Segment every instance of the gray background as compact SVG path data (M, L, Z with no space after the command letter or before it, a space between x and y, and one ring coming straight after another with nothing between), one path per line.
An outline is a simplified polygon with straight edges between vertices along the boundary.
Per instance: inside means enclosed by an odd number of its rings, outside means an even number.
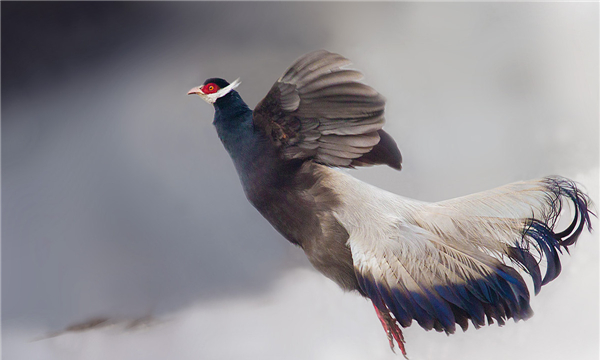
M598 4L390 3L2 3L2 312L3 356L10 359L395 359L370 304L355 294L346 294L310 268L301 251L286 243L245 200L234 168L211 126L213 108L185 92L208 77L241 78L240 94L252 108L291 62L307 51L323 48L346 55L365 76L365 81L388 98L386 130L396 139L404 158L402 173L382 166L350 172L358 178L405 196L434 202L521 180L559 173L581 182L598 203ZM598 358L598 236L585 234L565 262L563 274L531 301L536 315L526 322L484 328L450 336L424 331L415 324L404 332L411 359ZM124 323L38 341L31 340L97 316L106 316ZM150 314L158 320L146 327L127 330L124 321Z

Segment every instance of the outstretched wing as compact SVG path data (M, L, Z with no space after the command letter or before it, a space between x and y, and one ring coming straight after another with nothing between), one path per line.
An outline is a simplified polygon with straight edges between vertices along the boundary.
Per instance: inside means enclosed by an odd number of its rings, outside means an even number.
M385 240L357 236L351 231L349 240L357 277L362 288L380 309L388 308L403 327L409 326L414 318L423 328L453 333L457 323L466 330L469 318L476 327L497 321L502 325L507 318L527 319L531 314L528 289L522 277L511 265L522 269L532 277L536 295L542 286L557 277L561 270L559 254L575 241L585 227L591 230L588 206L591 201L572 182L563 178L549 177L540 180L516 183L477 194L432 204L407 202L399 206L396 198L397 212L388 223L388 228L379 228L380 234L386 234ZM562 210L568 202L574 205L575 215L573 221L564 231L558 232L554 229ZM539 264L545 259L546 269L543 279Z
M273 86L267 95L254 110L253 121L256 128L263 130L276 146L281 148L281 156L285 159L312 159L317 162L329 166L346 167L380 164L386 164L397 169L401 169L401 155L393 139L383 131L385 99L372 88L356 81L362 78L362 74L354 70L342 69L343 66L350 64L349 60L337 54L319 50L305 55L295 62Z

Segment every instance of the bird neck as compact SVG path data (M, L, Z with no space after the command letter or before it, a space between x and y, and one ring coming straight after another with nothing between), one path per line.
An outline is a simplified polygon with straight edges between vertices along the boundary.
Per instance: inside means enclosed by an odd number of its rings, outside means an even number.
M255 129L253 121L253 112L246 105L238 94L233 92L215 102L215 118L213 123L220 139L233 161L245 192L250 201L254 204L265 196L265 192L270 192L288 182L298 170L303 161L292 161L282 162L278 154L278 150L260 129Z
M232 159L240 176L248 172L253 165L264 150L261 145L264 144L259 133L255 131L253 121L252 112L236 91L231 91L230 93L214 102L215 114L213 123L217 131L219 137Z
M220 111L227 114L235 114L239 112L251 111L241 97L237 91L232 90L222 97L219 98L215 101L214 106L216 111Z
M213 124L217 131L218 135L228 152L233 157L244 151L252 137L253 133L252 112L238 94L234 90L214 103L215 113Z

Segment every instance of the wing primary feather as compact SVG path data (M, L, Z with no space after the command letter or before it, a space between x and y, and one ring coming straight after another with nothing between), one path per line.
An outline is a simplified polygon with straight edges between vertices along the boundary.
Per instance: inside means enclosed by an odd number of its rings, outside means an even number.
M341 158L331 155L322 153L314 160L325 165L330 166L342 166L346 167L349 166L352 161L352 159L348 158Z
M322 59L314 63L314 65L307 67L301 71L294 77L289 81L296 82L300 88L301 87L326 73L331 72L340 71L340 68L351 63L348 59L336 54L331 54L334 56L329 56Z
M327 86L307 93L303 93L303 97L308 100L316 98L327 99L330 97L341 96L353 96L359 98L367 97L366 101L371 99L369 98L379 97L384 98L376 90L364 84L357 82L353 82L347 84Z
M379 143L380 138L377 132L371 132L369 133L363 134L349 137L345 136L328 135L320 137L319 141L326 143L344 145L350 145L356 147L372 147Z
M381 127L385 123L385 119L382 112L378 112L371 114L363 115L363 117L352 119L346 119L343 123L338 119L329 119L325 118L321 119L318 128L320 131L331 130L339 129L345 127L350 127L368 125L375 124ZM356 135L363 135L368 134L375 131L365 132Z
M327 130L320 131L324 135L358 135L379 130L381 127L381 123L373 123L375 124L370 124L354 126L345 128L338 128Z
M363 75L359 71L353 70L339 70L331 73L327 73L317 78L311 82L306 84L297 90L301 94L306 94L325 87L333 86L350 82L362 79Z
M325 149L345 151L358 154L362 156L365 153L369 152L371 149L371 147L363 147L350 145L330 143L328 142L322 142L319 138L318 142L318 146L323 149Z
M302 70L312 62L316 60L326 56L331 53L325 50L317 50L310 53L304 55L295 61L288 69L285 74L281 77L279 81L288 82Z
M339 158L353 159L362 156L362 153L357 153L340 150L324 148L325 147L319 147L319 148L318 152L319 156L324 155L330 155Z

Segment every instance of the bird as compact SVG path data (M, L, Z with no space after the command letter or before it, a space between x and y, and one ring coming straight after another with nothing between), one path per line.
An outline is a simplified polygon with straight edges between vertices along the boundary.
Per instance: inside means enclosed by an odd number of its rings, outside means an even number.
M391 193L356 179L343 169L386 164L397 171L402 169L402 155L394 139L383 129L386 98L361 81L362 73L348 68L350 61L342 55L319 49L302 56L287 69L252 111L236 90L240 83L239 78L231 83L221 78L209 78L201 85L190 89L187 95L197 95L214 107L214 128L235 166L247 199L283 237L303 250L313 267L347 291L354 291L371 301L393 352L396 344L406 358L405 340L401 330L415 322L424 329L453 334L457 325L466 331L470 321L476 329L496 322L501 326L509 319L516 321L531 318L530 293L522 275L531 276L534 294L561 273L561 253L568 252L585 228L591 232L592 201L578 183L560 176L549 176L533 180L516 182L486 191L439 202L425 202ZM568 227L559 230L558 219L572 215Z

